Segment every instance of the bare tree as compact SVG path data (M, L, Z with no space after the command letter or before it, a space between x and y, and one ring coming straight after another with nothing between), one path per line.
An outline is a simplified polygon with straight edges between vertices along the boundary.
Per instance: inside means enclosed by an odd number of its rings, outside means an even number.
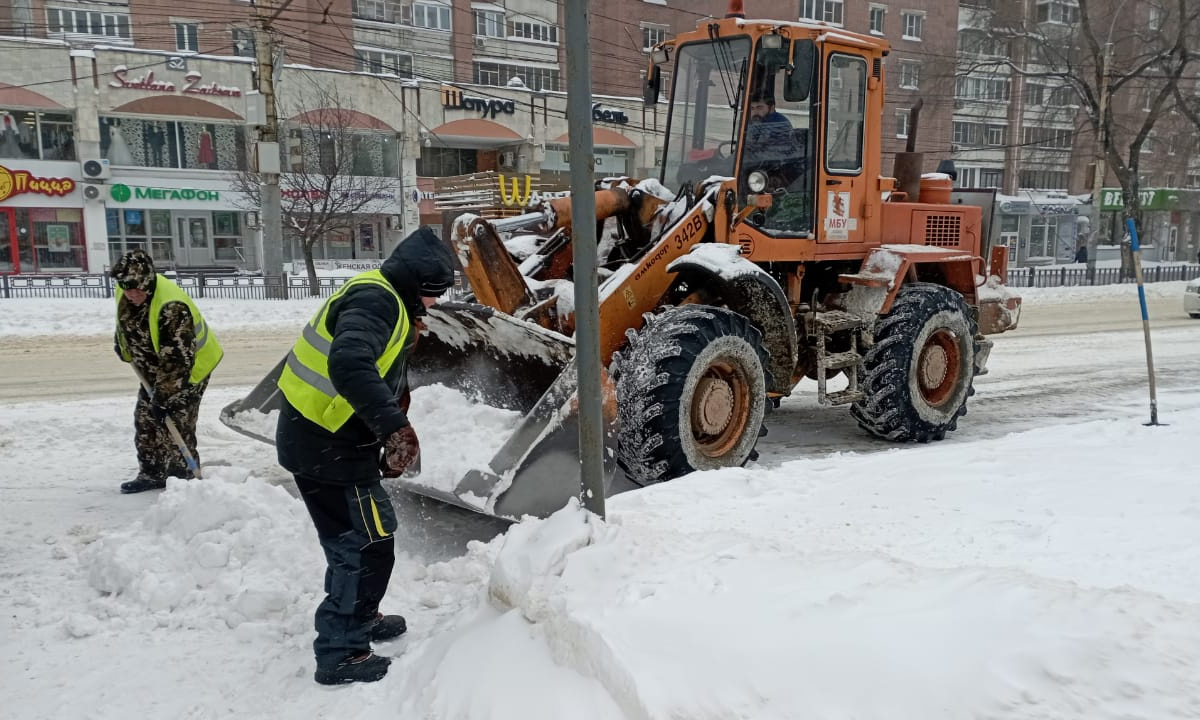
M361 216L385 213L393 203L400 187L396 137L392 133L363 126L362 116L345 102L335 85L322 86L310 81L293 106L281 115L298 119L287 131L287 140L281 144L283 174L280 179L284 234L296 240L304 256L311 295L319 295L313 249L323 241L342 235L350 238ZM234 184L252 207L260 207L260 180L257 172L243 171L235 175Z
M1200 69L1200 3L1193 0L1055 0L1033 3L1028 0L1018 3L999 3L990 32L1014 46L1011 56L981 61L967 71L992 70L1009 74L1020 84L1037 83L1069 89L1077 106L1075 149L1085 155L1098 154L1121 186L1124 218L1133 218L1139 232L1142 224L1141 197L1141 158L1150 148L1156 127L1181 107L1180 85L1186 71ZM1128 245L1123 254L1123 268L1130 269ZM1096 258L1093 246L1089 260Z

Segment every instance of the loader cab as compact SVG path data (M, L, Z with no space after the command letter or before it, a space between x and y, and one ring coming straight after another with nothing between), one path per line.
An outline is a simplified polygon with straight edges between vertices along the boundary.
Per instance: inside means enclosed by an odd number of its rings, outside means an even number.
M812 230L816 148L811 119L816 116L814 102L817 74L816 47L810 39L793 39L776 33L752 37L748 35L717 36L694 42L682 42L676 49L667 137L660 180L677 191L689 184L695 187L711 176L736 177L740 205L756 205L746 221L773 235L805 235Z

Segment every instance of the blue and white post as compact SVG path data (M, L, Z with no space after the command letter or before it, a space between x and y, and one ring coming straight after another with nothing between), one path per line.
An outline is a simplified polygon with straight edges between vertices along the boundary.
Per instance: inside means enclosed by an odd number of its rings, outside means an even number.
M1151 418L1147 425L1154 426L1159 425L1157 414L1156 387L1151 339L1147 305L1144 288L1140 256L1140 246L1136 227L1133 218L1127 218L1127 228L1130 235L1133 260L1141 312L1148 370Z

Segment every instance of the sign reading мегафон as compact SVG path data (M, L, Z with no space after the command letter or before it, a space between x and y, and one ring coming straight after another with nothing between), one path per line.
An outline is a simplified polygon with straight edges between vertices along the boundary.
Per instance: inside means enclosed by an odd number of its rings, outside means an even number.
M184 188L163 188L136 186L131 186L123 184L112 184L110 188L110 196L114 201L123 203L135 199L179 201L184 200L211 202L219 201L219 192L215 190Z

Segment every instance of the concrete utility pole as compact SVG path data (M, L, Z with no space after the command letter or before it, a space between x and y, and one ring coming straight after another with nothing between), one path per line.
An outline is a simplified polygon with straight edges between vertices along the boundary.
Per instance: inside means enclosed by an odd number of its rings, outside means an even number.
M265 4L268 0L253 0L258 87L265 104L265 121L259 130L259 140L256 151L258 173L260 180L260 214L263 237L262 248L262 268L268 297L284 297L286 289L281 285L283 270L283 242L280 179L279 123L275 87L275 45L271 24L293 1L287 0L271 14Z
M1087 274L1090 284L1094 284L1098 241L1103 215L1101 208L1104 179L1107 172L1106 158L1107 128L1105 124L1109 91L1109 67L1112 45L1110 41L1105 45L1102 61L1100 94L1098 104L1098 127L1096 141L1096 152L1092 199L1095 216L1095 224L1088 238Z
M579 406L579 449L581 468L581 501L588 510L604 518L605 512L604 469L603 464L604 441L599 331L596 222L593 131L591 109L589 13L587 0L564 0L566 46L567 100L572 218L573 270L576 328L575 332Z

